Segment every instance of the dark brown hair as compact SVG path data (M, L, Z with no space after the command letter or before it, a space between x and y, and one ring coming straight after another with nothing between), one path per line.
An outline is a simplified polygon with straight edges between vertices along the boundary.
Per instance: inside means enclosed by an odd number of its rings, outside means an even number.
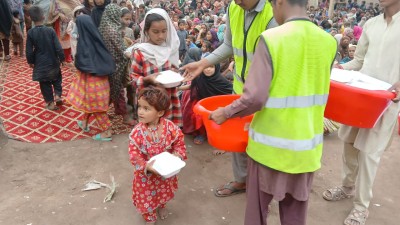
M158 111L162 111L168 109L170 105L170 98L167 93L165 89L160 88L152 86L150 86L140 90L138 98L139 100L142 96L144 101L146 101Z

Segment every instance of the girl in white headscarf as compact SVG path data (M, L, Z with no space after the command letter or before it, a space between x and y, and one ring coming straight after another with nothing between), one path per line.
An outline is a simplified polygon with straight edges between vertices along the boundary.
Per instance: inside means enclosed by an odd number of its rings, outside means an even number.
M173 24L166 11L160 8L156 8L149 11L145 16L143 28L141 34L140 43L133 46L131 58L132 59L131 76L133 80L133 86L139 91L145 86L157 83L155 79L159 72L169 70L177 70L179 65L179 48L180 42ZM166 88L167 91L171 99L171 104L169 110L165 113L164 117L172 121L177 125L181 127L182 125L182 116L180 102L178 96L178 92L177 88Z

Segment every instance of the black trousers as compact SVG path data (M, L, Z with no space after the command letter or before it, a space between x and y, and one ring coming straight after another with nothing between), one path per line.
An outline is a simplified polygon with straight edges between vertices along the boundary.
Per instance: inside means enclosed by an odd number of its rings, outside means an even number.
M46 103L54 102L54 95L57 96L61 97L62 93L62 77L60 73L60 77L59 75L56 80L50 81L43 81L39 82L41 91L42 94ZM54 88L54 93L53 91Z
M5 56L6 56L10 54L10 41L7 39L2 39L0 45L0 52L2 55L4 49L4 51Z

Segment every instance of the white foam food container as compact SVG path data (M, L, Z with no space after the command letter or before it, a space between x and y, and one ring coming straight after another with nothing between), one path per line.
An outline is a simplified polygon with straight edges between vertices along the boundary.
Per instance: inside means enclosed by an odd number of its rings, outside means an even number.
M171 88L179 86L184 79L180 74L171 70L166 70L168 71L163 71L156 77L156 81L163 85L166 88Z
M331 73L331 77L330 79L338 82L345 83L350 86L351 86L368 90L385 90L389 89L392 85L383 81L377 79L357 71L351 71L338 69L334 68Z
M186 165L186 163L178 157L168 152L163 152L153 157L148 161L150 162L154 160L155 160L153 167L159 174L165 178L169 178L179 173L182 168Z

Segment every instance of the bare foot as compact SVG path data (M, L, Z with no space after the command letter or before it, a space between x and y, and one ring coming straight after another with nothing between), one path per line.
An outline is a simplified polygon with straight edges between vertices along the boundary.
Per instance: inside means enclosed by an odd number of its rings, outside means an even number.
M226 151L220 150L215 149L215 150L212 151L212 154L215 156L222 155L226 153Z
M159 208L158 211L161 221L162 220L166 219L168 216L168 212L166 208Z
M55 102L57 106L59 106L63 105L63 102L61 97L59 96L55 96Z

